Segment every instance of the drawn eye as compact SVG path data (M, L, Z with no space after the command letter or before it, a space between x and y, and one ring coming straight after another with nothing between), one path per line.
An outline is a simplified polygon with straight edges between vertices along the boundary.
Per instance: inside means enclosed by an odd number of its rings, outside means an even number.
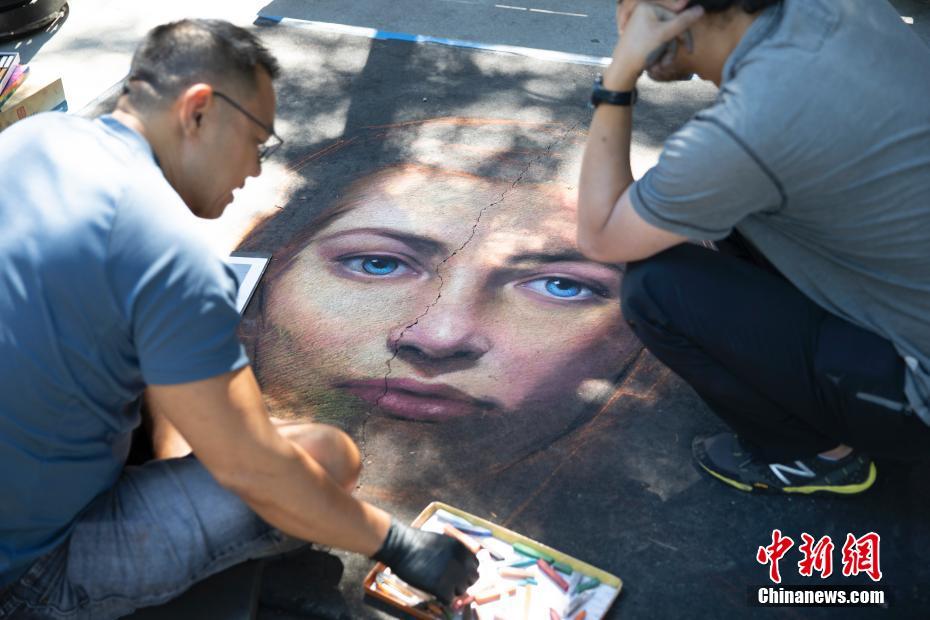
M362 274L373 276L398 276L415 272L412 268L402 261L393 257L372 255L367 255L347 258L338 261L349 270Z
M547 277L545 278L540 278L526 282L522 285L538 293L550 297L561 299L569 299L573 300L590 298L596 294L592 288L577 281L566 278L558 277Z

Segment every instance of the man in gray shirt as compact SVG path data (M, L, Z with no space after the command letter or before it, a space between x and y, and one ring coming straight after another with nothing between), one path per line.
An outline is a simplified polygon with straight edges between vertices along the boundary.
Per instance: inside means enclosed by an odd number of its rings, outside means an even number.
M877 472L870 455L916 458L930 454L930 106L914 103L930 101L930 52L887 2L875 0L624 0L618 8L619 43L593 99L597 105L584 158L579 191L579 243L584 253L600 261L629 261L623 292L623 313L648 349L689 383L735 432L694 440L697 463L712 475L743 491L859 493L872 486ZM721 87L717 100L668 139L658 164L634 183L629 163L632 92L644 68L659 80L697 74ZM690 239L715 241L719 252L685 242Z

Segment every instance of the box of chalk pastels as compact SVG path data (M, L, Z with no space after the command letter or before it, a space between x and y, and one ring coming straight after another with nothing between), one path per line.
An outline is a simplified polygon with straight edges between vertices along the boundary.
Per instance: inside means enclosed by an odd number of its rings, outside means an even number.
M512 531L440 502L432 502L415 520L412 526L454 536L476 552L479 560L479 579L466 593L448 606L443 606L433 597L408 585L391 573L390 569L379 563L369 572L364 581L366 597L399 616L418 619L493 620L498 618L520 620L598 620L604 616L620 593L622 582L615 576Z

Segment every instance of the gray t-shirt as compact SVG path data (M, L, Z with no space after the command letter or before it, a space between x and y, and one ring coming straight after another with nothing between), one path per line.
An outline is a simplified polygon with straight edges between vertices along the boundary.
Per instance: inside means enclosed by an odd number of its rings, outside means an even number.
M630 195L637 214L659 228L694 238L720 240L737 228L795 285L824 309L892 341L907 364L906 394L911 407L930 425L930 131L930 51L885 0L786 0L759 15L725 65L717 103L697 115L667 141L658 164L636 183Z
M81 509L116 482L129 450L131 432L139 423L137 401L146 384L178 384L208 378L244 366L248 361L235 333L239 319L233 273L193 234L193 215L165 179L145 138L108 116L92 121L53 112L26 119L0 133L0 450L0 586L14 580L34 559L61 543Z

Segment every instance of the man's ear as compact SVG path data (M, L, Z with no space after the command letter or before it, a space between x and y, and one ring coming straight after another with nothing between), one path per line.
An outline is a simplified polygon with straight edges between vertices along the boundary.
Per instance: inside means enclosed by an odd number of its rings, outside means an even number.
M193 133L200 129L205 115L209 113L214 103L213 89L209 84L199 83L191 86L181 93L177 100L177 113L184 133Z

